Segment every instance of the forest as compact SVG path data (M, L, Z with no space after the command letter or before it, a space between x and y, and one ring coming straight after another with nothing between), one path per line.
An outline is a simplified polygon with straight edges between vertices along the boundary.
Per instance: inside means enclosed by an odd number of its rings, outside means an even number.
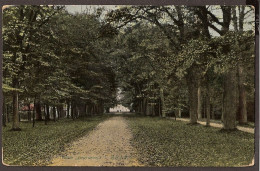
M90 124L93 120L93 127L97 125L95 117L103 121L111 113L109 109L121 104L126 107L134 114L143 117L156 118L188 118L188 126L197 125L199 120L206 123L206 130L213 123L221 123L223 132L237 131L238 126L253 128L255 119L255 10L253 6L224 6L218 5L196 6L96 6L92 8L87 8L82 12L70 13L65 5L20 5L9 7L3 10L3 19L2 32L3 42L2 69L3 73L2 80L2 124L6 131L11 129L10 135L15 130L15 136L22 135L24 131L33 132L39 125L43 130L49 126L52 130L61 123L65 129L73 129L78 123L86 120Z

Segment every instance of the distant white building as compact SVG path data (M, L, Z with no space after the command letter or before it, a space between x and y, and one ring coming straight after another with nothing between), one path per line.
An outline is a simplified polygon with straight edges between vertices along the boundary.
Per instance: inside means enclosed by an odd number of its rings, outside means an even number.
M118 105L113 108L109 108L111 109L108 111L113 112L130 112L130 110L128 108L121 105Z

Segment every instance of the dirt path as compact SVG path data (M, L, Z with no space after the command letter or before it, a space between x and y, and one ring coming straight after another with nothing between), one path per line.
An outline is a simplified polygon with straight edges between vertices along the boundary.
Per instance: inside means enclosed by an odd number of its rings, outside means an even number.
M239 126L237 126L237 129L241 131L250 133L254 134L254 128L250 128ZM210 123L210 126L218 128L222 128L223 126L222 124L216 123ZM178 120L187 122L191 121L189 119L181 118L175 118ZM197 121L198 123L202 125L206 125L206 122L202 121ZM169 117L171 119L175 119L170 117Z
M133 147L131 146L130 142L132 135L130 131L127 127L127 123L123 117L117 116L109 119L99 124L95 129L88 134L74 142L65 150L64 154L55 158L52 162L51 166L140 166L136 159L136 154Z

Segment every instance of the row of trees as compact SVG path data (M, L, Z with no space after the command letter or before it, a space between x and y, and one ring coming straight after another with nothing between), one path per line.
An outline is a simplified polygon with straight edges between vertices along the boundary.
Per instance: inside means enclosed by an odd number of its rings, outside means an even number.
M214 118L215 114L221 113L224 129L234 129L236 126L236 118L238 118L240 124L244 124L248 121L247 117L249 112L254 116L254 111L247 110L254 108L254 55L255 51L254 38L254 27L251 26L250 19L254 20L254 11L252 7L238 6L201 6L197 7L179 6L126 6L110 12L107 16L107 21L123 31L117 37L115 45L117 62L118 78L125 93L123 102L129 106L132 105L135 111L148 115L159 115L165 118L167 113L174 111L178 115L184 114L187 109L191 124L195 124L203 115L207 118L207 125L210 125L210 118ZM244 30L246 27L251 29Z
M6 107L12 105L13 121L12 130L20 130L19 121L19 110L24 106L28 106L29 110L32 102L34 103L33 120L41 120L45 117L46 124L50 117L49 108L52 108L54 121L56 119L56 111L58 111L58 116L62 116L63 107L71 108L71 117L74 118L82 115L103 113L104 108L112 106L115 102L116 98L116 90L115 73L111 65L109 65L107 51L110 51L109 42L112 38L113 33L113 29L99 19L103 9L98 9L94 12L90 14L69 14L63 6L32 6L23 5L19 6L15 6L5 9L3 13L3 92L4 96L3 109L3 118L4 126L7 119L6 115L8 111ZM43 107L45 112L42 114Z
M90 13L70 14L61 6L25 6L21 5L5 9L3 13L3 86L4 99L3 110L11 105L13 116L13 130L20 130L19 121L19 107L34 103L33 119L41 120L45 118L46 124L50 117L49 108L52 108L53 117L56 121L56 111L58 111L58 116L62 116L64 104L71 109L71 117L100 113L116 104L116 88L120 86L124 93L123 103L138 112L148 115L158 115L164 117L173 111L177 115L188 115L192 125L204 116L210 125L210 119L221 115L225 129L234 129L236 125L236 116L241 124L247 123L249 113L255 113L248 110L254 108L254 29L251 25L250 18L253 20L254 9L249 6L201 6L197 7L183 6L123 6L110 11L98 8ZM8 120L6 109L3 113L4 121ZM45 112L41 113L43 107Z

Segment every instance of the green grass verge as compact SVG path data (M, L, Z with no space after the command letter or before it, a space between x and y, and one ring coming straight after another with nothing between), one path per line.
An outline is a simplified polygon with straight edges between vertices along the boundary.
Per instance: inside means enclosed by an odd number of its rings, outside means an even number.
M86 134L90 131L97 126L97 124L109 117L111 117L107 115L97 116L85 118L80 118L73 121L70 119L63 119L56 122L50 121L48 125L44 125L44 122L36 122L35 128L32 128L32 123L22 123L20 124L22 131L10 131L11 127L11 123L8 124L7 127L3 127L2 138L3 154L3 158L4 164L13 165L25 166L32 165L46 165L50 163L52 158L55 155L61 153L65 148L67 144L80 137Z
M205 167L208 166L241 166L250 164L254 155L254 135L245 132L237 131L226 133L221 132L220 129L210 127L206 127L202 125L187 125L187 123L180 121L169 120L156 117L142 117L126 116L134 137L131 143L137 149L139 157L138 158L140 162L147 166L199 166Z

